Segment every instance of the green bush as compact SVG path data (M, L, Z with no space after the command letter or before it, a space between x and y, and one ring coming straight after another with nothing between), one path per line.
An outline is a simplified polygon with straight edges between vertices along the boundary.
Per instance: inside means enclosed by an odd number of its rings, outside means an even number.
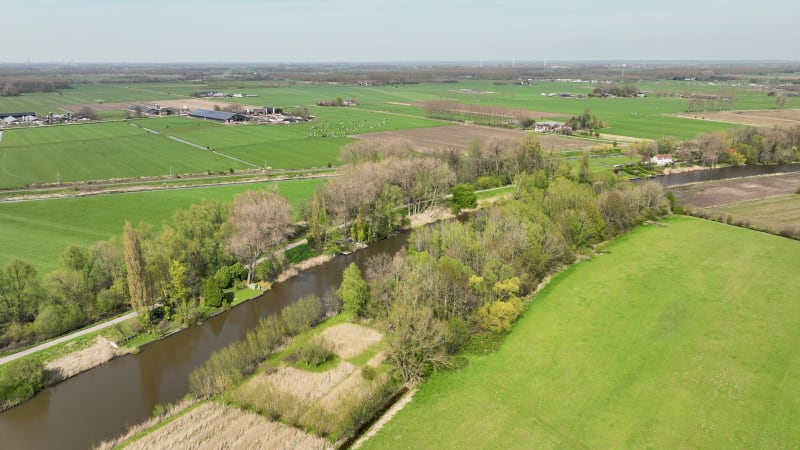
M487 303L478 310L478 316L481 327L495 334L501 334L510 331L514 321L522 311L523 307L521 300L513 295L508 301L495 301Z
M241 279L246 276L247 271L242 264L238 262L232 265L221 267L214 276L216 279L221 289L228 289L232 287L236 279Z
M224 296L223 290L217 277L211 277L206 280L203 291L204 301L205 305L213 307L220 307L222 304Z
M284 308L281 312L281 318L284 325L284 329L288 335L296 335L306 330L317 323L320 319L324 311L321 299L315 295L311 295L300 299L295 303Z
M13 405L31 398L37 392L43 388L44 384L44 366L42 362L29 359L16 360L5 365L0 373L0 408L4 404L9 405Z
M73 305L64 305L53 303L42 307L33 324L33 331L40 337L45 339L59 335L71 330L78 328L85 319L79 308Z
M298 355L299 359L307 364L307 365L316 367L332 359L334 355L331 344L328 341L321 337L316 337L298 351Z
M361 370L361 374L364 379L369 381L374 380L377 375L377 370L373 367L369 365L365 365Z
M453 317L446 322L444 335L445 339L445 346L449 354L455 354L462 350L468 343L470 338L470 332L465 321L459 317Z

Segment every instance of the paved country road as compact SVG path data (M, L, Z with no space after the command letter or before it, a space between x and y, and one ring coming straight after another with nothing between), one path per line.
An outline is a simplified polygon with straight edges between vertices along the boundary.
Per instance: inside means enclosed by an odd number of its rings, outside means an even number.
M6 356L0 358L0 365L13 361L17 359L54 346L78 337L106 328L136 317L137 312L131 312L122 316L69 334L16 353Z

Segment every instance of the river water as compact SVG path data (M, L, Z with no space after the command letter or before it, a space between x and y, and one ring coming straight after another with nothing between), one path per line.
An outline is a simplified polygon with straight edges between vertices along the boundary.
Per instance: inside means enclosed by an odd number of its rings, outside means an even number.
M678 186L697 182L714 181L734 178L773 174L797 172L800 171L800 164L782 164L778 165L757 165L734 167L734 166L715 169L692 171L651 178L667 187Z
M370 256L382 253L393 254L405 247L408 234L399 234L350 255L337 257L329 263L303 272L293 279L273 285L272 289L261 296L196 326L144 347L139 354L124 356L44 390L32 399L0 415L0 449L85 449L99 442L122 434L128 426L141 422L149 416L155 405L176 401L189 392L188 382L191 371L208 359L211 353L243 337L264 316L278 312L283 307L306 295L315 294L322 297L340 284L344 268L354 260L364 272L364 263Z

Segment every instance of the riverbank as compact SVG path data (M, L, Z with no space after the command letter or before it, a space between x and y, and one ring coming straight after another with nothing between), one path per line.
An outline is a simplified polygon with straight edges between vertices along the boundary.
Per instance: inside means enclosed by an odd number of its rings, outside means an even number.
M122 332L117 331L111 324L105 326L105 332L101 331L76 339L82 339L80 344L72 344L75 352L89 347L95 343L96 336L102 333L105 338L113 342L119 342L119 346L127 353L137 353L143 346L152 344L174 334L184 331L191 327L183 326L160 327L154 333L132 333L138 320L132 317L127 319L132 323L130 327L121 324ZM294 277L305 271L321 265L336 259L331 255L320 255L292 265L278 277L275 282L282 282ZM414 228L438 221L451 219L455 217L446 207L436 207L435 209L422 214L410 217L410 228ZM47 387L53 386L80 373L103 365L121 355L117 355L107 360L87 360L83 358L74 357L81 360L81 370L63 377L50 377L52 381ZM488 190L489 196L484 193L479 201L478 209L484 207L492 203L496 198L508 195L511 188L505 188ZM230 306L230 310L267 291L246 290L243 296L238 294ZM25 358L32 358L46 364L56 359L70 354L62 352L55 355L43 356L41 352L26 355ZM205 320L209 320L227 310L223 308L207 313ZM30 399L6 407L1 412L30 400ZM68 340L76 340L75 336L70 335L59 339ZM61 348L67 348L68 343L61 342ZM1 372L4 366L0 366Z

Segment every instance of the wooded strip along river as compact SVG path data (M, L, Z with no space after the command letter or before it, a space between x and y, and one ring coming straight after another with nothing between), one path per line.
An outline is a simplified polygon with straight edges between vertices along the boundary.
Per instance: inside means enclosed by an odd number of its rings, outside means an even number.
M123 356L44 390L30 400L0 415L0 449L86 449L101 441L121 435L127 428L148 418L156 405L176 401L189 392L189 376L192 370L207 360L212 353L235 341L242 339L264 316L278 312L283 307L304 296L315 294L322 297L339 286L344 268L354 260L364 273L366 259L373 255L384 253L393 254L405 247L408 233L401 233L350 255L337 257L324 265L301 272L298 276L285 282L273 284L272 289L258 298L242 304L199 325L143 347L139 354Z
M321 297L340 285L343 269L354 260L364 272L367 257L382 253L393 254L406 246L407 234L399 234L351 255L338 257L326 264L300 273L296 278L273 285L272 290L206 322L144 347L139 354L124 356L44 390L32 399L0 415L0 449L85 449L101 441L120 435L127 427L138 423L149 417L155 405L176 401L189 392L189 374L215 351L241 338L266 315L278 312L283 307L306 295L315 294ZM790 165L735 167L714 170L690 172L654 178L666 186L763 174L800 171L800 164Z

